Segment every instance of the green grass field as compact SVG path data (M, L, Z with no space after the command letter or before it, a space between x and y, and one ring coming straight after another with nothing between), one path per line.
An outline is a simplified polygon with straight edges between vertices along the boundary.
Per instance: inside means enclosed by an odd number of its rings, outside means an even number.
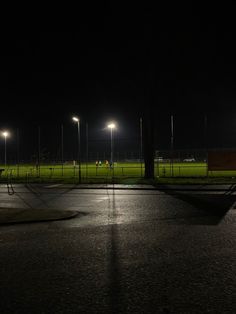
M36 182L40 181L49 182L55 181L72 182L78 182L78 166L68 165L42 165L37 169L35 165L25 164L18 167L15 165L8 165L5 170L3 165L0 166L5 171L1 171L1 181L3 182L7 180L22 182ZM206 163L188 163L174 163L173 166L169 163L163 163L155 164L155 178L161 182L180 182L184 179L188 181L190 180L218 180L223 179L228 180L236 177L236 171L229 171L207 172L207 167ZM144 176L144 164L130 162L122 163L114 163L114 167L112 170L104 165L96 167L94 163L84 164L81 165L81 174L83 182L107 182L114 179L117 182L128 182L129 179L136 179L136 181Z

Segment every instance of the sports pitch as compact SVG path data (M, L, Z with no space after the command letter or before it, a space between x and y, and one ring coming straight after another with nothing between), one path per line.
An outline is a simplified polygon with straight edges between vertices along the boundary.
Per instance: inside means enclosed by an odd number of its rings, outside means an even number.
M43 164L38 167L36 165L28 164L23 164L19 165L10 165L5 168L3 165L0 166L2 170L1 173L2 182L8 179L21 181L24 180L35 180L40 179L45 181L50 180L50 181L57 180L77 180L79 176L79 169L78 165L74 166L73 165ZM206 163L189 162L179 163L159 163L155 163L155 178L195 178L218 177L236 177L236 171L220 171L208 172ZM126 178L142 178L145 172L145 168L144 164L132 162L115 162L112 168L103 164L100 166L96 166L95 163L81 164L81 178L84 180L95 179Z

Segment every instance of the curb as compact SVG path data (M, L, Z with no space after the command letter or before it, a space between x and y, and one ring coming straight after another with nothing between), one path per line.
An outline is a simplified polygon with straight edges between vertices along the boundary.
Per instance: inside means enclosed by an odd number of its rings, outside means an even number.
M71 214L70 215L59 218L45 218L34 220L36 219L28 220L15 220L3 222L0 222L0 226L8 225L21 224L39 223L45 222L56 221L71 219L75 218L76 217L80 214L83 215L81 212L75 212Z
M211 188L210 185L205 188L195 187L190 187L190 185L184 186L184 185L180 187L164 186L142 187L110 187L112 186L106 187L88 187L78 186L70 187L71 190L77 190L75 189L84 190L132 190L139 190L158 191L201 191L205 192L210 191L214 192L221 191L226 191L230 192L232 190L229 188L220 188L222 187L216 188ZM56 188L62 189L67 187L61 186Z

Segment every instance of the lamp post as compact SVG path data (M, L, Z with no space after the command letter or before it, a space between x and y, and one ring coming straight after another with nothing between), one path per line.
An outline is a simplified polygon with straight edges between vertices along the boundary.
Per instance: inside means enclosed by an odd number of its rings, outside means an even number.
M117 126L113 123L111 123L106 126L110 129L111 141L111 158L110 162L112 166L113 164L113 129L117 128L115 127Z
M174 173L173 160L173 156L174 140L174 119L172 114L171 117L171 174L173 178Z
M143 158L143 122L141 117L140 119L140 157L141 173L141 178L143 175L143 168L142 170L143 166L142 168Z
M73 118L72 116L72 120L75 122L77 122L78 132L78 158L79 174L79 183L81 183L81 156L80 141L80 119L78 117L74 116Z
M9 134L7 131L3 131L5 132L2 132L3 137L4 135L5 143L5 167L6 169L7 161L7 138Z

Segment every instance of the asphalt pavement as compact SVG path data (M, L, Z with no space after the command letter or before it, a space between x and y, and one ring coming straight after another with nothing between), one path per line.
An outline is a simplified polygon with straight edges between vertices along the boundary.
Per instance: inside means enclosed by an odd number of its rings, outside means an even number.
M116 186L79 187L47 184L27 186L19 185L13 187L14 191L10 191L6 186L0 186L0 210L20 209L26 212L40 211L73 212L77 214L74 218L54 221L34 222L22 222L18 224L0 225L0 313L232 313L236 312L236 227L235 203L236 197L234 186L227 186L220 189L199 187L194 190L190 188L175 189L164 187L158 190L150 186L142 189L135 187L126 189Z

